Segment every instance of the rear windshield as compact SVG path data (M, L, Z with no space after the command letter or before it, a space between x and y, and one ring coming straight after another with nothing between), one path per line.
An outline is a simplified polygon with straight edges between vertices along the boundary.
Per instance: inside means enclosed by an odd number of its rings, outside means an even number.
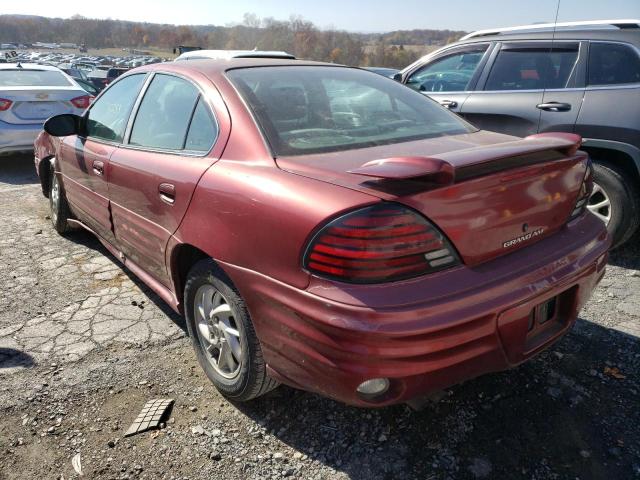
M48 70L17 70L0 70L0 87L9 87L30 86L37 87L54 86L52 87L72 86L69 80L60 72Z
M280 67L261 67L230 70L227 74L250 107L271 147L275 156L286 156L335 151L398 143L440 136L473 132L474 128L430 99L398 83L371 72L350 68L310 66L284 66Z

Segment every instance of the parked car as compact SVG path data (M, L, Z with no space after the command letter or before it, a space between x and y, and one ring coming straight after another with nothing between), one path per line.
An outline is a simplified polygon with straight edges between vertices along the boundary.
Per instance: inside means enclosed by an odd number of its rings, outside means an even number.
M89 106L90 96L76 84L65 73L54 67L24 63L8 63L0 65L0 153L9 153L32 150L34 140L42 128L44 122L48 117L63 113L81 114Z
M111 67L107 71L106 78L106 82L105 86L107 85L123 74L129 70L128 68Z
M84 90L90 95L95 98L100 92L101 91L97 88L96 88L94 84L88 81L77 78L74 78L74 81Z
M589 202L589 209L607 224L615 246L621 245L631 237L640 223L640 81L640 20L545 24L480 31L468 35L461 40L419 60L402 71L397 77L400 81L438 101L482 129L523 136L539 132L560 131L579 133L585 139L582 148L593 158L596 187Z
M591 189L591 166L576 134L550 133L521 138L479 130L424 96L376 74L359 69L285 59L243 58L159 63L128 72L108 87L83 116L61 115L48 120L36 143L36 168L50 202L52 224L61 234L76 225L94 232L107 248L177 311L184 314L198 360L209 378L226 397L243 401L257 397L282 382L356 405L377 406L418 400L426 394L479 375L518 365L566 334L604 272L610 241L604 224L585 209Z
M200 60L205 59L219 60L223 59L244 58L270 58L295 59L295 56L283 51L269 51L247 50L206 50L199 49L195 50L188 50L178 56L174 61Z
M74 68L68 64L60 64L56 66L63 71L68 75L75 79L79 79L84 81L88 81L87 71L80 68Z
M99 91L102 91L109 82L107 80L107 70L97 68L87 72L88 81Z

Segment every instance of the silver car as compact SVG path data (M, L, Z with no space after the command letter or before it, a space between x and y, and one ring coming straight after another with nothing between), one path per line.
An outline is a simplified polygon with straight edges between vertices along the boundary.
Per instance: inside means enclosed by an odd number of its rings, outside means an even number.
M6 153L33 150L33 143L47 118L63 113L72 113L80 115L90 104L93 99L74 80L56 67L23 63L0 64L0 153Z

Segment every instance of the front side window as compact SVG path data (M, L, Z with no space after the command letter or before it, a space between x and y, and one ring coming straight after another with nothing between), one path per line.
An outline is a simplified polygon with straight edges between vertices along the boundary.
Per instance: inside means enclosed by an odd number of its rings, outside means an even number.
M343 150L398 143L440 136L467 133L475 131L469 124L424 96L377 74L357 69L337 67L288 66L235 69L226 74L236 86L253 112L261 129L276 156L295 155Z
M49 86L58 87L68 87L73 85L61 72L50 70L4 69L0 71L0 87L20 87L24 86L31 87L45 87Z
M131 110L145 79L145 74L135 74L124 78L111 86L94 102L85 118L85 124L86 136L109 141L121 142L123 137Z
M185 140L191 117L199 97L199 90L189 82L171 75L157 74L153 79L140 104L132 129L129 144L138 146L162 149L177 150L183 149Z
M500 51L491 69L486 85L484 90L530 90L559 89L566 88L578 58L578 45L573 46L548 48L524 48L504 49Z
M589 53L588 76L588 84L592 86L628 84L631 83L640 83L640 58L637 52L631 47L627 45L608 43L597 43L595 42L590 44Z
M408 79L406 84L411 88L425 92L452 92L465 91L469 89L470 83L488 46L483 46L477 50L467 51L458 53L436 60L413 73Z

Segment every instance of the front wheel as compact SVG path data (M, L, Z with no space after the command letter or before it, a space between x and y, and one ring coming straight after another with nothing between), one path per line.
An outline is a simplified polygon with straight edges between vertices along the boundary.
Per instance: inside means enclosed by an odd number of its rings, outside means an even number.
M626 173L614 165L606 162L594 162L594 189L587 205L588 209L605 223L612 238L612 249L621 246L633 235L637 228L640 209L637 184L636 186Z
M239 293L225 273L211 260L201 260L190 270L185 287L184 302L188 330L198 361L210 380L222 394L230 399L238 401L247 401L262 395L279 385L276 381L268 377L258 338L255 333L247 308Z
M63 190L56 173L53 164L51 166L49 192L50 216L52 223L56 231L61 234L68 232L71 228L67 220L72 216Z

